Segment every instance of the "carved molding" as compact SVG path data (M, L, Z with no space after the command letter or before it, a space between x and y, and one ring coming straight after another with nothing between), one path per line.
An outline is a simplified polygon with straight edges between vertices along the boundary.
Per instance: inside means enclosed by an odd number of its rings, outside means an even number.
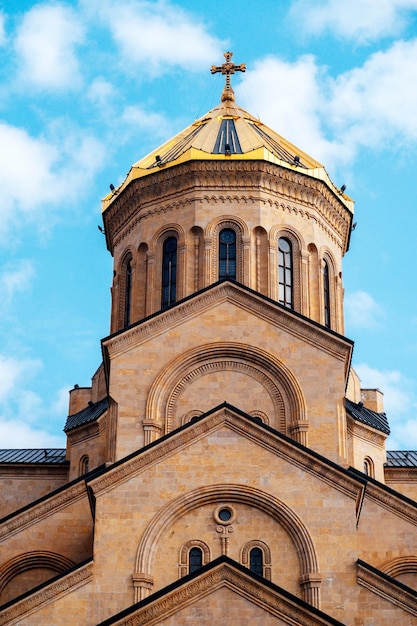
M395 492L391 493L388 489L384 489L383 485L379 486L376 482L368 481L365 494L365 501L368 499L374 502L378 505L401 517L411 524L417 527L417 505L413 501L404 499Z
M282 395L275 383L266 373L250 364L231 359L224 358L216 361L206 362L194 369L182 378L169 395L166 412L166 432L170 432L173 427L177 427L176 418L176 410L179 398L187 386L197 379L209 373L219 371L239 371L251 377L260 382L268 393L274 405L274 428L286 434L285 406ZM206 361L207 357L206 350L202 350Z
M359 585L365 587L385 600L394 604L411 614L417 616L417 593L411 589L408 592L404 585L396 584L395 580L390 581L384 576L379 574L374 568L370 568L366 563L358 562L357 567L357 581Z
M267 204L286 210L297 212L302 216L315 221L343 251L346 247L350 232L351 212L324 181L270 163L259 161L236 161L227 162L223 161L194 161L161 170L153 174L133 180L103 213L106 230L112 248L120 242L136 225L138 221L162 212L166 213L189 203L206 202L209 197L210 202Z
M89 582L92 578L93 564L89 563L70 573L62 578L43 587L39 591L35 592L28 597L14 604L0 613L0 626L12 623L23 616L26 617L40 608L44 605L55 601L60 597L71 592L76 588Z
M47 516L55 513L62 508L87 496L85 482L79 480L77 483L55 494L50 495L47 499L33 505L28 509L14 515L5 521L0 526L0 538L3 539L7 536L19 532L33 523L39 521Z
M403 483L416 484L417 482L417 467L395 467L385 466L384 471L385 481L388 485L390 482L395 483L399 482Z
M257 444L263 446L291 464L296 465L354 499L359 498L362 492L362 484L352 477L337 469L314 456L306 449L296 447L288 440L274 433L264 429L260 423L243 420L230 409L222 408L200 421L192 423L188 428L178 433L174 433L168 438L156 443L151 449L144 450L117 467L109 469L106 473L91 480L89 484L97 495L115 487L118 483L130 479L130 477L145 471L147 467L155 463L160 463L165 455L175 453L182 447L188 445L194 440L204 436L224 423L245 437L255 440Z
M139 607L133 614L117 621L118 626L152 626L160 623L179 611L194 603L200 597L205 597L225 585L256 605L262 606L265 611L285 621L289 620L294 624L302 624L306 626L325 626L329 622L319 614L309 614L308 608L302 608L292 600L280 595L279 591L265 585L227 563L223 563L176 588L166 593L163 597L147 603L144 607Z
M186 301L178 303L175 307L140 323L124 332L108 338L103 341L103 345L108 349L110 358L122 353L143 342L153 335L163 333L168 329L183 323L189 317L195 317L204 309L214 306L223 300L228 300L235 303L279 328L289 333L303 341L319 347L339 360L345 360L347 369L352 348L351 342L340 336L330 334L327 330L312 323L307 319L264 299L252 292L248 292L238 285L225 282L218 284Z
M346 412L347 420L347 430L350 435L358 438L368 443L374 444L380 447L383 447L387 438L387 435L377 431L373 428L369 426L369 427L357 421L353 418Z

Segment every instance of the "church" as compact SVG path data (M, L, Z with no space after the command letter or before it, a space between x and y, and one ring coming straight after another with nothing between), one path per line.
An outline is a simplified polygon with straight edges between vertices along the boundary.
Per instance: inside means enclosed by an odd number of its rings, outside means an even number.
M233 74L246 70L227 51L224 63L210 70L225 77L219 104L176 136L133 164L125 180L101 201L106 245L114 260L109 335L101 340L101 362L88 387L75 386L70 392L65 449L0 450L0 625L39 625L110 626L213 624L280 626L409 626L417 624L417 452L386 451L389 426L380 389L364 389L351 364L354 341L345 336L342 261L349 248L354 212L353 200L330 180L324 166L237 105L231 82Z

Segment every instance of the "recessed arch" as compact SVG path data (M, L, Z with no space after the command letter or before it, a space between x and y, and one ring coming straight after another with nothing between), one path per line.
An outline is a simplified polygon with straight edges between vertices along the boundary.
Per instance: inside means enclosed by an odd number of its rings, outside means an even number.
M260 382L270 394L275 412L275 420L271 425L285 433L294 421L306 419L305 403L301 388L292 372L274 356L258 348L246 344L228 343L207 344L197 347L181 355L166 365L155 380L148 395L146 409L146 420L154 420L159 424L163 424L165 433L170 432L175 424L178 399L186 386L199 376L216 369L236 368L236 371L243 371Z
M392 578L396 578L401 575L410 573L417 574L417 556L409 555L395 558L385 562L377 568Z
M12 579L21 574L32 569L48 569L55 573L50 576L62 573L76 565L73 561L59 554L47 551L32 551L14 557L2 565L0 569L0 596Z
M300 572L300 584L304 600L319 608L319 597L320 579L318 557L313 541L306 526L293 510L287 505L271 494L251 486L235 484L218 484L198 488L180 496L161 509L148 524L138 545L133 576L133 580L152 580L156 550L161 536L176 521L185 514L204 505L215 504L224 501L232 503L242 503L259 509L270 516L285 529L294 545L299 558Z
M303 312L301 309L302 296L301 289L302 282L301 273L301 260L302 252L306 250L305 242L299 233L286 225L281 224L273 227L270 232L270 244L275 253L275 258L271 265L270 269L273 286L271 297L276 300L279 300L279 289L278 260L278 247L280 239L288 240L291 246L292 262L292 277L293 297L292 308L299 312Z

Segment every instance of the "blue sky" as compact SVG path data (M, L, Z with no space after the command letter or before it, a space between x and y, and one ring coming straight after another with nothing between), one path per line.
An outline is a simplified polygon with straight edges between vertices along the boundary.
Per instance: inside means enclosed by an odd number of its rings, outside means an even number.
M65 446L62 430L67 414L69 389L75 384L87 387L101 359L100 339L108 334L112 261L97 225L101 223L101 198L108 194L109 184L119 185L134 162L217 104L224 78L210 75L210 65L222 63L224 50L233 50L235 63L246 63L248 72L233 77L237 103L324 164L335 184L348 186L346 191L356 202L356 226L344 265L346 335L355 341L354 364L364 387L379 387L385 394L385 406L392 430L388 448L417 449L417 292L416 285L417 211L415 175L417 152L417 0L333 0L192 1L89 0L37 3L0 1L0 391L0 448Z

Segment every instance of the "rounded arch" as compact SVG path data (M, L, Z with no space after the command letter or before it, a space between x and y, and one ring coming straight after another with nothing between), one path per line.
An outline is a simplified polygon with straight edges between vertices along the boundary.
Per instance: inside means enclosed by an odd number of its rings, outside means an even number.
M244 248L250 242L250 232L246 222L242 219L234 215L223 215L214 219L207 225L204 233L206 240L211 241L210 283L217 281L219 276L219 237L221 230L230 229L234 231L236 235L236 281L243 283L248 284L248 268L249 260ZM247 252L250 252L248 247Z
M273 287L271 297L277 301L279 298L279 283L278 260L278 245L281 238L286 239L290 242L292 251L292 269L293 291L293 309L299 312L305 312L301 310L302 294L302 278L301 273L302 269L301 259L302 253L306 248L304 240L298 231L282 224L271 227L270 236L270 245L275 252L275 258L271 268L271 276Z
M264 542L260 540L252 540L244 545L241 550L240 560L242 565L246 567L250 567L250 553L252 549L256 548L260 549L263 555L263 575L267 580L271 580L271 552L269 546Z
M318 557L313 541L306 526L293 510L287 505L271 494L251 486L235 484L218 484L198 488L180 496L161 509L148 524L139 543L136 554L134 578L144 577L148 580L152 578L156 550L161 536L175 521L186 513L206 504L217 504L221 502L241 503L256 507L269 515L285 529L295 546L299 557L300 571L300 585L302 586L304 599L317 607L319 603L319 595L317 591L320 579ZM308 583L313 580L316 584L315 589L316 593L311 594Z
M363 462L363 469L364 473L372 478L376 477L375 476L375 473L374 462L372 458L368 456L365 456Z
M282 363L272 355L260 349L246 344L226 343L216 343L199 346L181 355L166 365L156 378L151 388L147 399L146 412L146 419L152 419L165 425L165 433L170 432L175 421L177 401L184 388L196 377L213 369L232 368L244 369L248 373L262 383L272 399L275 411L275 424L270 425L286 433L292 422L306 419L306 411L304 398L301 388L292 372Z
M32 551L17 556L2 565L0 569L0 596L11 580L20 574L32 569L48 569L58 574L62 573L76 565L73 561L63 556L56 553L45 551Z
M165 241L171 237L175 237L177 241L175 278L176 284L174 302L183 298L185 294L185 265L186 235L182 226L175 223L169 223L158 229L154 234L150 243L149 251L149 255L152 259L154 271L152 283L154 283L154 302L153 310L161 310L163 283L163 267L164 247Z
M116 281L118 292L118 308L117 319L118 329L124 328L130 324L132 311L132 295L133 279L134 257L134 252L130 247L124 250L121 256L116 275Z
M394 579L404 574L417 574L417 556L409 555L395 558L385 562L382 565L378 566L378 569Z
M200 548L202 555L202 564L203 566L209 563L211 559L210 550L209 546L201 540L194 539L188 541L181 547L179 557L179 563L180 577L182 577L189 573L189 554L191 549L196 548Z
M320 292L322 294L321 301L321 317L320 322L329 328L338 329L337 320L336 318L338 309L337 304L337 290L336 286L337 278L337 273L336 264L333 255L327 248L322 248L321 253Z

